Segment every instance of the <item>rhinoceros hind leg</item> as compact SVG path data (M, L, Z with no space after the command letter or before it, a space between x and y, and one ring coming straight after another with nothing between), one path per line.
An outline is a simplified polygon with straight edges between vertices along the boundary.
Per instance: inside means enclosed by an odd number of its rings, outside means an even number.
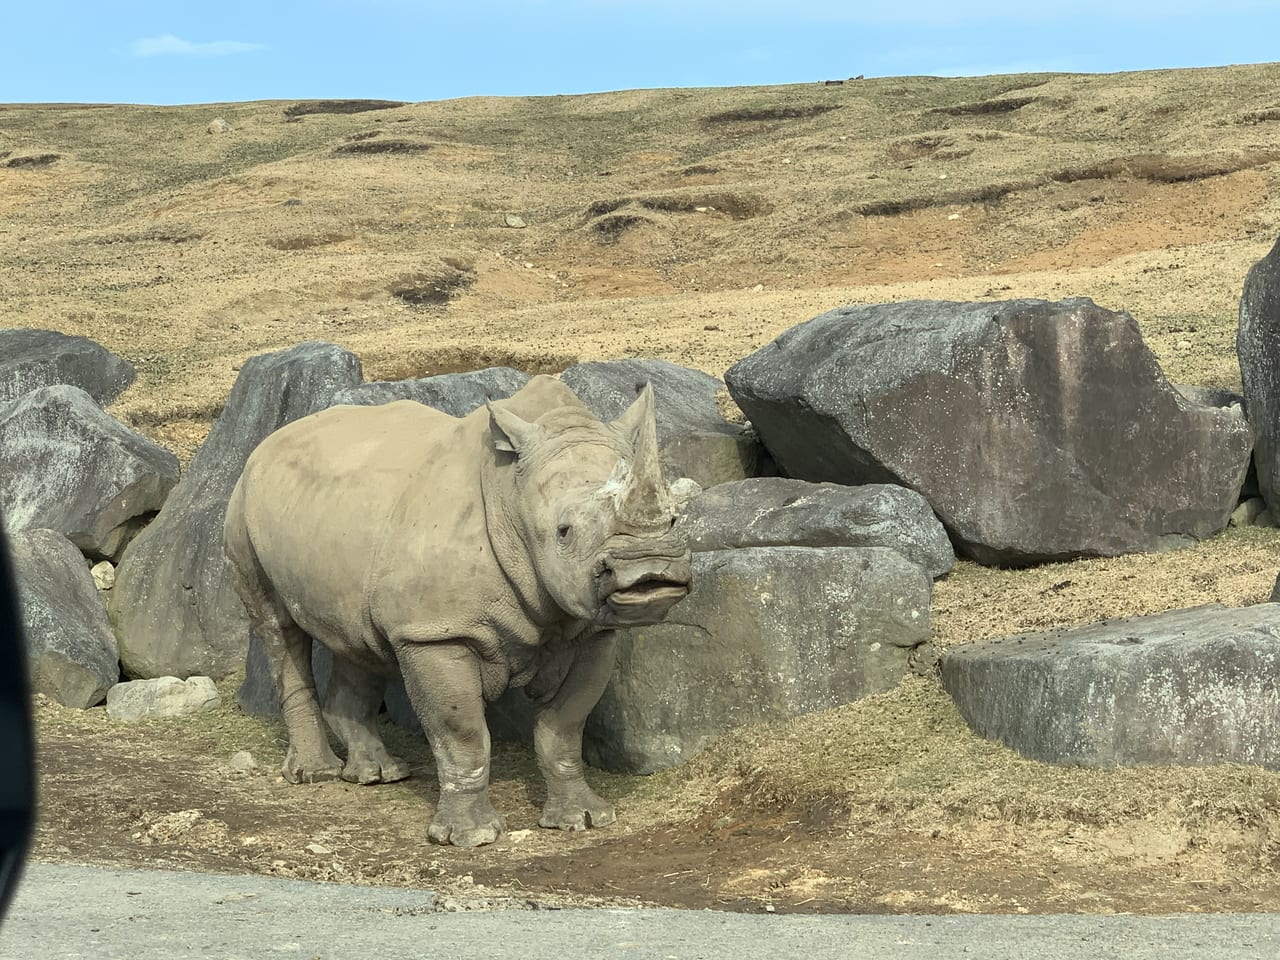
M347 747L347 760L341 772L342 780L361 784L389 783L407 778L411 772L407 763L388 752L376 728L376 715L382 701L385 679L351 662L335 656L334 664L325 698L324 716L329 725Z
M228 510L224 542L231 582L244 605L252 629L262 640L289 737L289 744L282 770L285 779L293 783L335 779L341 773L342 763L330 747L328 735L317 698L311 657L313 640L291 617L259 560L244 523L244 488L237 484Z
M290 783L311 783L335 780L341 775L342 763L331 747L317 698L311 662L312 638L284 615L267 619L259 618L251 611L255 628L262 637L273 671L290 742L282 768L282 775Z

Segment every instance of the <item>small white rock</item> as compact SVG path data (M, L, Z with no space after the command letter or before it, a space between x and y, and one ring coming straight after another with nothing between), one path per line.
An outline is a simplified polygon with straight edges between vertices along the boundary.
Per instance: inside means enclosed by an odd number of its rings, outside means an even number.
M306 850L314 854L324 856L330 855L334 852L329 848L321 844L313 842L307 845Z
M229 123L222 118L216 118L207 125L207 132L210 134L222 134L231 132L233 129Z
M241 773L248 773L252 771L256 768L256 762L252 754L246 750L241 750L232 755L227 764L227 766L231 771Z
M109 590L113 587L115 580L115 568L109 561L103 560L91 567L90 572L98 590Z
M758 293L763 292L764 288L763 284L757 284L752 288L752 292Z
M518 229L527 227L527 225L523 218L514 214L505 214L504 221L505 226Z
M961 215L957 213L953 213L946 218L950 221L953 221L961 219Z
M127 721L184 716L209 711L220 705L220 698L213 680L204 676L194 676L185 681L171 676L154 679L132 681L116 684L107 692L107 715L113 719Z

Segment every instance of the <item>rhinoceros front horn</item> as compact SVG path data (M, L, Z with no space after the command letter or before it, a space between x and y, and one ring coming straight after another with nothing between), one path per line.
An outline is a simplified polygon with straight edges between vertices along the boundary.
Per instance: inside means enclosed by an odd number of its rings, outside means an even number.
M630 470L624 487L619 498L619 518L628 525L647 527L664 524L671 519L673 507L670 492L663 478L658 449L652 387L647 383L635 402L613 423L632 439L633 455Z

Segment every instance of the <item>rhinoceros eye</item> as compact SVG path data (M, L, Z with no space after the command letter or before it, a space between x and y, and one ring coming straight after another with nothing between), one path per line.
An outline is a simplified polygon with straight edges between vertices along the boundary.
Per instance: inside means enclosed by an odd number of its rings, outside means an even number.
M562 542L568 539L572 529L570 525L566 524L562 524L557 529L557 537Z

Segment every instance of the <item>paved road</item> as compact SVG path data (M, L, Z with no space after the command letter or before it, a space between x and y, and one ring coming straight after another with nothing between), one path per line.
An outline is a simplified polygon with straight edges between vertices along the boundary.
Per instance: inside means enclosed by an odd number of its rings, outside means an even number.
M752 915L658 909L441 911L452 905L426 892L261 878L36 864L30 866L11 912L0 928L0 960L115 960L173 960L184 957L242 960L293 956L306 960L397 960L410 957L552 960L587 958L777 960L835 958L846 960L1096 960L1113 957L1128 960L1272 960L1280 956L1280 915L1135 916L965 916L925 917Z

